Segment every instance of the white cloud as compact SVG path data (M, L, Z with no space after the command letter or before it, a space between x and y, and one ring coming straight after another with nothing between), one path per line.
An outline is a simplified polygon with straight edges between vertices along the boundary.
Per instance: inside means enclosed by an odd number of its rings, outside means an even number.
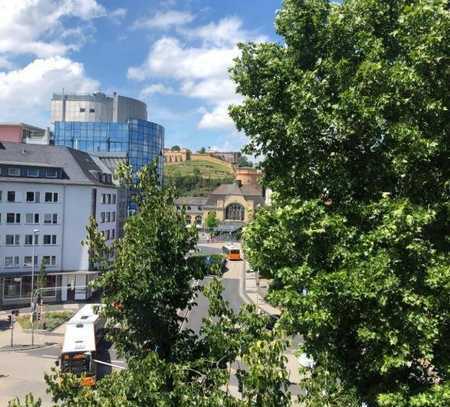
M164 77L172 77L178 79L197 79L226 76L228 67L232 59L238 55L238 48L207 48L201 47L197 48L183 47L178 39L171 37L164 37L155 43L148 54L147 61L141 67L131 67L128 72L129 79L143 80L149 77L156 75Z
M198 125L198 129L217 129L228 128L233 129L235 128L234 123L228 114L228 103L222 103L212 109L211 111L205 110L201 119Z
M128 10L124 8L118 8L109 13L108 17L116 24L120 24L121 22L126 16L128 12Z
M21 54L31 54L43 57L47 57L55 55L62 55L70 50L79 48L79 43L67 44L59 40L52 40L48 38L59 38L65 29L61 21L63 17L75 17L81 20L86 21L99 17L105 16L107 13L104 7L94 0L0 0L1 19L0 30L0 53Z
M151 46L146 59L142 65L128 68L128 77L135 80L144 81L150 78L159 77L175 81L179 85L181 95L202 100L207 106L203 112L198 127L203 129L212 128L232 128L233 124L228 114L228 105L241 101L240 97L236 95L234 83L230 80L228 71L232 64L233 59L241 55L236 43L246 41L263 41L264 37L243 29L241 20L236 17L231 17L199 27L189 28L184 27L177 30L178 35L184 36L185 42L174 36L162 37Z
M156 29L165 30L174 27L179 27L188 24L194 20L195 16L189 12L185 12L174 10L170 10L162 12L158 12L151 17L145 17L137 20L134 24L134 28L141 28Z
M166 86L166 85L159 83L155 84L152 84L146 87L140 92L140 96L141 98L145 98L146 96L150 96L154 94L173 94L174 90L171 88Z
M59 56L35 60L23 68L6 72L0 72L0 116L0 121L16 121L35 122L42 125L48 123L48 112L52 93L57 92L64 88L67 93L71 92L90 93L99 89L100 85L97 81L87 77L82 64Z
M206 43L209 43L213 45L231 45L233 46L238 43L249 40L250 38L254 41L263 41L267 39L263 36L260 36L243 29L241 20L236 17L229 17L223 19L216 23L214 22L206 25L191 29L184 29L183 33L189 37L201 39Z

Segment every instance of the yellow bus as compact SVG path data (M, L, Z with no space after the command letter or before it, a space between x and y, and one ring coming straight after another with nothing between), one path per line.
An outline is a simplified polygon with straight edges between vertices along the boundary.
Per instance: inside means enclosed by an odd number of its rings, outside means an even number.
M233 261L238 261L242 260L240 247L232 245L231 245L225 245L227 246L223 246L223 252L228 260Z

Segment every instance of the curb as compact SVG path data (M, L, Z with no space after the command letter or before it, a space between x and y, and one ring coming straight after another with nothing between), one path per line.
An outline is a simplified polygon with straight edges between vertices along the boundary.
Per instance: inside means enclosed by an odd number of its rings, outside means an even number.
M3 352L24 352L32 350L47 348L52 347L56 345L56 343L47 343L43 345L33 345L35 346L29 345L17 346L12 348L10 347L0 348L0 353Z
M252 304L256 306L256 303L253 302L247 294L246 289L246 268L245 259L242 264L241 277L239 287L239 293L242 299L248 304Z

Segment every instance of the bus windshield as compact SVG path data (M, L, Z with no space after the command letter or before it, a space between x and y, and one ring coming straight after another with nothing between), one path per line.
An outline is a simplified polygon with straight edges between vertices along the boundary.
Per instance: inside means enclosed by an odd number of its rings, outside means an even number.
M62 354L62 364L61 368L62 372L67 373L72 373L78 376L80 376L83 374L89 373L89 359L85 355L81 354L72 354L74 355L66 354Z

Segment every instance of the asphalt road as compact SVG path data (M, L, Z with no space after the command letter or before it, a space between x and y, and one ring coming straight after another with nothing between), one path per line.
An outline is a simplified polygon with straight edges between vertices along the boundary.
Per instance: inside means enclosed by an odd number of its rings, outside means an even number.
M240 294L240 287L242 275L244 271L244 265L242 261L236 261L230 262L230 260L227 264L228 271L223 275L222 282L224 288L223 297L230 305L234 312L238 313L240 308L245 302ZM196 300L197 304L188 315L188 320L185 328L191 329L197 333L199 332L203 318L206 318L208 313L208 301L201 293ZM203 285L207 284L210 279L208 277L200 283Z
M7 406L9 401L17 396L22 398L30 392L43 400L42 406L51 406L51 398L46 393L46 385L44 381L44 374L50 372L61 352L61 345L53 345L46 347L32 350L16 352L0 352L0 407ZM238 312L244 301L240 294L240 286L244 271L243 261L237 262L228 262L228 271L223 275L224 299L228 301L234 311ZM196 300L197 304L190 313L186 327L198 333L202 323L202 319L206 317L208 312L208 300L201 294ZM116 352L108 342L102 342L100 351L96 357L100 360L120 366L126 365L118 357ZM203 254L217 254L222 252L219 245L198 245ZM99 372L101 376L111 372L111 368L106 366L99 366ZM205 279L201 284L207 284L209 279Z

